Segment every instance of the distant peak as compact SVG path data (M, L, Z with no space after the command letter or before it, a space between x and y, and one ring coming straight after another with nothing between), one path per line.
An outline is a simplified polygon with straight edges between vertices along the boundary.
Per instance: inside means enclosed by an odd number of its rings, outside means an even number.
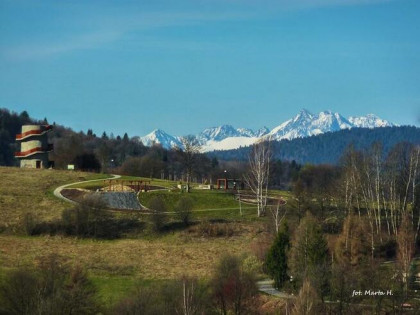
M303 114L304 115L310 115L311 117L312 113L310 111L305 108L302 108L299 113L299 115Z
M294 122L305 120L312 119L313 115L313 114L306 109L302 109L293 119Z
M334 113L330 110L325 110L320 112L320 113L326 114L330 115Z

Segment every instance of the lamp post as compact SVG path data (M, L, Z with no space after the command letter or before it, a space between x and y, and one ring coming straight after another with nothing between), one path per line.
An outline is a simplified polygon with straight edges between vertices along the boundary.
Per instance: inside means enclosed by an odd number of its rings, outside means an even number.
M241 201L240 188L239 184L237 189L238 193L238 197L239 205L240 214L242 217L242 212Z

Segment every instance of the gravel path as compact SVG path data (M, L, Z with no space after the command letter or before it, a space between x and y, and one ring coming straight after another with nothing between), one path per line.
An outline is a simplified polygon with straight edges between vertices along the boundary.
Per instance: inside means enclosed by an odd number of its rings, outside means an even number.
M270 279L264 279L266 280L258 281L257 284L259 291L263 292L267 294L282 298L293 298L293 295L292 295L279 291L273 287L274 281Z
M70 186L82 183L90 182L101 181L109 179L117 179L121 177L121 175L112 175L112 177L101 179L89 180L85 181L81 181L68 184L57 187L54 191L54 196L63 200L71 203L76 204L78 203L74 201L63 196L61 193L62 190L69 187Z

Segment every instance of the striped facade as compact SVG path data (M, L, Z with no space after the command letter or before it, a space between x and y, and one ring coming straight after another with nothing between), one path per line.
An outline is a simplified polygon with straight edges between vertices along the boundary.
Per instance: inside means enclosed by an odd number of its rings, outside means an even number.
M48 138L47 133L52 130L52 125L23 125L21 134L16 135L16 141L20 142L21 148L20 152L16 152L15 157L19 159L21 168L46 168L50 167L50 162L48 156L48 152L53 150L52 144L48 144Z

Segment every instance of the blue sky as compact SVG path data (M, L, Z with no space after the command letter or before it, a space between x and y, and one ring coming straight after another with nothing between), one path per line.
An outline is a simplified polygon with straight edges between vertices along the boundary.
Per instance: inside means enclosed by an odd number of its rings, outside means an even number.
M115 134L144 135L156 128L178 135L196 133L207 127L228 123L238 127L258 128L265 126L272 128L294 115L302 108L315 112L328 109L339 112L345 116L373 113L398 124L420 125L420 0L218 0L70 1L0 0L0 106L16 111L26 110L36 118L47 118L78 130L93 128L95 133L111 132Z

